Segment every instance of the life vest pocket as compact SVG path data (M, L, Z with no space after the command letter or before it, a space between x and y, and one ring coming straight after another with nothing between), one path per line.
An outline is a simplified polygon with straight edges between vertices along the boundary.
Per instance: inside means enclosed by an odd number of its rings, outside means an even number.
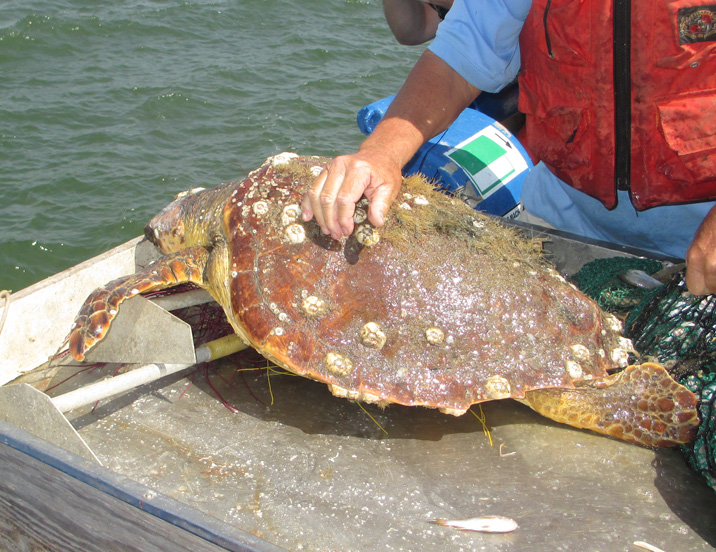
M560 108L551 111L543 118L534 117L529 119L528 138L528 147L532 155L538 159L544 161L558 176L562 177L567 173L580 168L586 169L590 166L591 146L593 129L587 124L589 119L587 108Z
M589 2L575 2L571 0L533 0L533 9L536 13L540 13L541 17L533 19L540 28L536 30L536 36L542 35L540 39L529 46L536 48L550 58L563 65L579 67L589 67L590 52L584 48L589 48L590 40L585 40L585 33L590 34L591 25L578 24L589 20L591 7Z
M716 181L716 125L713 118L716 113L716 90L702 93L683 95L666 99L658 103L659 121L659 129L670 151L664 151L657 157L656 168L658 172L679 180L695 183L710 181Z

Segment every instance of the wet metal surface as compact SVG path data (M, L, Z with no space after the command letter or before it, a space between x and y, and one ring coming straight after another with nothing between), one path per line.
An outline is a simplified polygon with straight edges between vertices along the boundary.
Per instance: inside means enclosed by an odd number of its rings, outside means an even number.
M296 377L272 375L268 380L265 371L235 372L235 364L225 361L221 366L194 375L192 384L184 377L99 405L94 411L73 413L72 422L106 467L288 550L438 550L442 551L575 550L638 550L632 543L640 540L666 550L712 550L716 540L713 518L716 496L685 464L678 449L654 451L553 423L512 400L482 404L490 438L472 412L457 418L424 408L363 406L331 396L324 385ZM461 532L428 523L435 518L460 519L488 515L509 516L520 525L515 532L500 535Z

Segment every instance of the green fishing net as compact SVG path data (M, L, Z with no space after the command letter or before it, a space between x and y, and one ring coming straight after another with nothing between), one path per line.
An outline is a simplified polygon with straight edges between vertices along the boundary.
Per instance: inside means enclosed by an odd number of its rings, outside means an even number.
M625 312L637 306L648 292L644 289L632 286L622 281L619 276L629 270L640 270L650 274L654 273L663 268L662 263L652 259L621 257L597 259L584 265L580 271L573 275L571 279L572 283L598 303L601 308L609 312Z
M716 295L694 296L688 292L683 273L677 273L668 283L648 291L621 281L619 275L631 269L640 270L651 274L661 269L663 265L657 261L635 258L598 259L587 264L571 279L574 284L595 300L606 310L625 317L625 335L630 338L641 357L661 363L675 379L695 393L699 399L700 423L696 439L681 448L688 464L705 478L709 485L716 491Z

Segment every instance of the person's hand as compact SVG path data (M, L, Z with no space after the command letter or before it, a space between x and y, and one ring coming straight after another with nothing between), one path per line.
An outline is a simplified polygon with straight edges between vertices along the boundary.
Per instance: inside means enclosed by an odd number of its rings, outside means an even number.
M702 295L716 293L716 206L709 212L699 227L691 244L686 254L687 269L686 274L686 283L690 292L696 295Z
M367 219L375 226L382 226L387 212L392 202L397 195L402 181L401 168L390 156L374 150L336 157L324 171L314 181L302 202L302 220L307 221L314 217L324 233L337 240L353 233L355 205L364 195L370 202Z

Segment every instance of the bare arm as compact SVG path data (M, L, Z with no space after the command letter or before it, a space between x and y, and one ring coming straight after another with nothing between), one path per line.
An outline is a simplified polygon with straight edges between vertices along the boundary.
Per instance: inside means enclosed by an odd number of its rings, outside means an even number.
M399 43L405 45L415 45L423 43L434 38L440 19L437 13L433 8L418 0L383 0L383 10L389 27Z
M355 204L364 194L371 202L368 215L371 224L381 227L388 209L399 190L402 179L401 170L423 143L447 128L480 92L433 53L426 50L418 61L381 122L355 154L339 156L315 180L302 203L304 221L314 217L324 232L336 239L353 232Z

